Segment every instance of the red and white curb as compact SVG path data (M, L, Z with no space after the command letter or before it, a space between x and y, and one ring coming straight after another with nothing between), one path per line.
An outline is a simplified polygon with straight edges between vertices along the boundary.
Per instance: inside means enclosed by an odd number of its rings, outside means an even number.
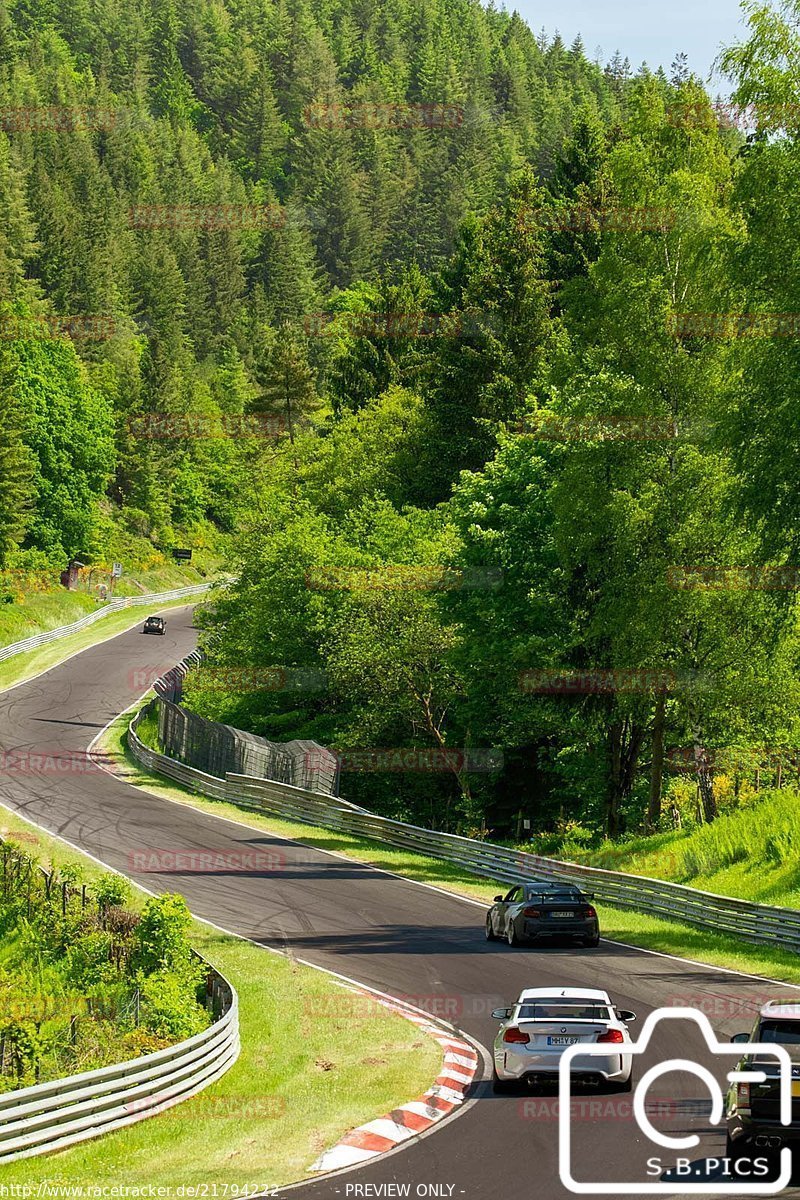
M372 993L358 992L417 1025L421 1031L437 1040L444 1050L442 1067L434 1083L423 1095L400 1106L384 1117L373 1120L347 1133L338 1144L323 1153L308 1169L313 1172L332 1171L366 1161L395 1148L399 1144L418 1135L448 1115L462 1103L478 1069L479 1062L476 1050L468 1043L448 1033L425 1017L401 1004L380 998Z

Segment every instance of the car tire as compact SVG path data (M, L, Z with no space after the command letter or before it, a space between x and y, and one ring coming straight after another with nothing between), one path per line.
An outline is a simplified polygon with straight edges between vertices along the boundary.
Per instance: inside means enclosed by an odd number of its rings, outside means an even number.
M726 1144L725 1157L731 1161L731 1163L736 1163L747 1157L747 1148L742 1146L741 1142L737 1142L730 1138L730 1134L726 1134Z
M600 942L600 938L599 933L592 938L584 939L584 945L588 948L594 948L598 947Z
M506 936L509 946L516 949L521 944L517 936L515 927L513 922L509 922L506 933Z
M495 1095L506 1095L513 1094L517 1086L514 1081L502 1080L497 1074L496 1069L493 1068L492 1079L492 1090Z
M623 1081L615 1082L612 1085L612 1092L617 1093L630 1093L633 1088L633 1071L632 1071L627 1080Z
M487 941L492 941L496 940L496 936L493 930L491 920L487 918L485 929L485 935Z

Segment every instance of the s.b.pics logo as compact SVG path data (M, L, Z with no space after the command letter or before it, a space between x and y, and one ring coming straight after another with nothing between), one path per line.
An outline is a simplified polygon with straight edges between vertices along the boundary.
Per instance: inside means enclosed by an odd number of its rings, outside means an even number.
M621 1157L631 1169L640 1151L646 1155L637 1180L590 1181L575 1177L586 1172L583 1163L596 1161L579 1143L571 1093L571 1084L596 1077L601 1064L596 1060L609 1057L607 1044L577 1043L566 1049L559 1066L559 1170L562 1185L575 1194L608 1195L774 1195L788 1187L792 1173L792 1152L783 1133L792 1121L792 1061L785 1047L775 1042L745 1040L746 1034L731 1042L719 1042L706 1015L692 1008L663 1008L647 1016L639 1041L625 1046L625 1053L633 1056L636 1076L636 1057L644 1054L658 1025L664 1021L692 1022L700 1029L710 1055L718 1059L724 1083L706 1066L689 1058L665 1058L642 1072L632 1098L631 1112L634 1123L643 1136ZM716 1136L742 1135L742 1153L719 1152L713 1157L690 1157L688 1153L700 1146L701 1137L680 1118L682 1104L698 1106L696 1099L676 1099L673 1112L675 1129L667 1131L654 1126L647 1091L660 1080L660 1094L670 1089L663 1078L672 1074L692 1077L699 1082L707 1114L703 1119L706 1131L710 1125ZM753 1097L759 1097L759 1111L752 1109ZM761 1128L766 1113L768 1134Z

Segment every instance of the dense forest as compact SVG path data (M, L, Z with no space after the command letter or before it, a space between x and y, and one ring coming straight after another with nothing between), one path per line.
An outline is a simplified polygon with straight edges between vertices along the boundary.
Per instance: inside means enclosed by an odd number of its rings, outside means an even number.
M783 781L796 775L798 677L796 449L800 436L796 207L800 192L800 3L747 7L750 39L722 55L737 106L715 104L679 54L669 77L616 56L605 66L477 0L76 0L67 16L52 0L0 0L0 567L106 554L125 530L164 548L224 535L238 582L203 615L205 665L191 677L186 697L199 712L281 740L304 736L342 751L342 793L381 811L467 832L578 825L610 832L710 820L745 795L753 772Z

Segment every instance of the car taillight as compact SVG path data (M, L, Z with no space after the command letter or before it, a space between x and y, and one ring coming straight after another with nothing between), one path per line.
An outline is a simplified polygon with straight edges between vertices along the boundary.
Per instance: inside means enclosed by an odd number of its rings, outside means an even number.
M738 1082L736 1090L737 1104L738 1108L750 1108L750 1084L746 1082Z
M587 918L595 918L597 915L596 911L594 907L590 905L582 910L582 917Z
M516 1027L509 1027L505 1032L503 1036L503 1041L507 1043L518 1043L525 1044L529 1043L529 1035L525 1032Z
M612 1029L598 1035L597 1041L603 1043L624 1043L624 1036L621 1030Z
M534 908L530 907L523 910L523 916L531 918L537 918L541 917L541 910Z

